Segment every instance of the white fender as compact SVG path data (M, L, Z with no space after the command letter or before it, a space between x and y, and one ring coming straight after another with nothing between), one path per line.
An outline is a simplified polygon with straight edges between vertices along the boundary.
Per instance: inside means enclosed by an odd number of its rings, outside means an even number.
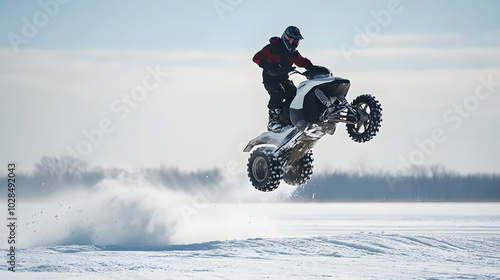
M303 109L303 105L305 96L312 88L316 86L334 81L336 79L341 79L338 77L327 77L323 78L316 78L313 80L304 81L300 83L297 89L297 93L295 98L292 101L290 107L292 109L296 109L298 110Z

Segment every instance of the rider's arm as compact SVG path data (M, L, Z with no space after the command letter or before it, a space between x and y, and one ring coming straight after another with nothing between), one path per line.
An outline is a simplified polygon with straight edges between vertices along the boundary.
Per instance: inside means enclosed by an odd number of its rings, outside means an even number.
M270 54L270 51L267 46L255 54L252 60L258 65L262 68L266 69L266 65L267 67L269 63L267 60Z
M293 63L298 66L301 67L305 68L308 70L312 68L313 66L312 62L309 59L302 57L300 53L297 53L297 57L294 59Z
M253 61L265 70L273 69L276 68L281 67L279 63L274 61L268 46L267 46L253 56Z

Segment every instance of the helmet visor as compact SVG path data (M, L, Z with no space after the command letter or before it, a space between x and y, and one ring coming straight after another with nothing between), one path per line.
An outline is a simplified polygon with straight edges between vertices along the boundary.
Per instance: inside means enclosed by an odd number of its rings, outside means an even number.
M295 39L290 37L285 34L285 38L288 42L289 44L295 48L298 46L301 39Z

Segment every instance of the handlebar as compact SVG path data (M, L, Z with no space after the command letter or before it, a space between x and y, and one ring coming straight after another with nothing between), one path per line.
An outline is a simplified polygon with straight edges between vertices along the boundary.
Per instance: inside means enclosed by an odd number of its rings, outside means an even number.
M304 76L309 79L312 79L315 75L322 74L327 74L331 75L331 71L327 68L322 66L316 66L312 69L307 70L303 72L296 70L296 67L292 66L287 66L289 67L281 67L268 70L269 75L274 76L279 76L289 74L299 74Z
M279 76L287 74L295 70L296 68L293 66L290 66L286 67L280 67L268 70L268 73L272 76Z

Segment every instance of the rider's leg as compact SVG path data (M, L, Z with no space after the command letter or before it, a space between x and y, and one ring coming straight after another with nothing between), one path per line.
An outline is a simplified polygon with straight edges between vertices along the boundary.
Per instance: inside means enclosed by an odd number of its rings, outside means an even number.
M270 96L270 99L268 103L269 114L268 131L276 131L281 130L283 126L280 120L280 115L284 105L284 101L286 96L285 89L281 83L273 82L269 82L264 84L264 85Z
M287 80L282 83L281 84L285 91L284 98L285 99L284 104L285 102L284 106L290 106L290 105L292 101L295 97L296 95L297 89L292 80Z

